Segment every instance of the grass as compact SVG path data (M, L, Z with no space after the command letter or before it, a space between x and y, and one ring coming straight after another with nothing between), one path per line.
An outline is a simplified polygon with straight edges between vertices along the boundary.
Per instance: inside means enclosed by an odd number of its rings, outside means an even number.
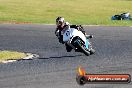
M123 26L128 26L132 25L132 21L111 21L111 16L117 14L119 14L123 12L130 12L132 15L132 0L0 0L0 21L7 21L26 22L38 23L51 24L55 24L55 18L58 16L62 16L68 21L73 24L80 24L97 25L104 25Z
M12 51L0 51L0 62L8 60L15 60L20 59L26 57L26 54L20 52Z

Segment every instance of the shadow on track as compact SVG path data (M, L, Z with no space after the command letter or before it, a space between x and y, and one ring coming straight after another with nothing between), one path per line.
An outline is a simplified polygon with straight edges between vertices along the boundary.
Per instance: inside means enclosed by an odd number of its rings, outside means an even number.
M68 56L56 56L45 58L38 58L41 59L45 59L58 58L72 58L82 56L84 55L72 55L74 56L70 55Z

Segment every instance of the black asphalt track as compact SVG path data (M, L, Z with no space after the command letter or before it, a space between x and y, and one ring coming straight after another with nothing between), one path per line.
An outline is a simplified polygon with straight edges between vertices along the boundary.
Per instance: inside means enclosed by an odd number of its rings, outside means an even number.
M93 55L89 56L85 56L84 54L72 51L71 53L66 52L64 45L60 44L57 39L54 33L55 27L56 26L50 25L42 25L24 24L26 25L18 24L1 24L0 27L0 50L12 50L24 52L34 53L39 55L41 56L37 59L31 60L26 60L5 64L1 63L0 66L0 88L132 88L132 84L87 84L83 86L81 86L76 83L76 79L77 67L81 66L85 69L87 73L92 73L96 74L101 73L101 74L105 73L109 74L112 73L121 74L123 73L132 75L132 27L108 27L100 26L102 27L96 26L86 26L84 27L87 33L89 34L89 33L94 35L94 37L91 41L96 51L97 52Z

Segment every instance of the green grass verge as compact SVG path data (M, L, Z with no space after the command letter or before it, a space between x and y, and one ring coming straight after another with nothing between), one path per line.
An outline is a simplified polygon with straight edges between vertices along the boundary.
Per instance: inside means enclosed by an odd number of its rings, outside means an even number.
M26 54L14 51L0 51L0 62L10 60L15 60L20 59L26 57Z
M132 21L111 21L111 16L115 14L119 14L123 12L130 12L132 15L132 0L0 0L0 21L10 21L25 22L40 23L51 24L55 24L55 19L57 16L61 16L65 17L66 20L73 24L80 24L97 25L111 25L118 26L128 26L132 25Z

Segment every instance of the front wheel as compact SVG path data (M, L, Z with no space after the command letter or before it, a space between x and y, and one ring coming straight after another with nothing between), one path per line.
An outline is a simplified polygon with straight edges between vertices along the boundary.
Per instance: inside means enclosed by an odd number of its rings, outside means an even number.
M95 52L95 50L93 49L90 50L90 55L94 54Z
M86 48L85 46L78 44L79 48L79 50L80 48L82 52L87 56L91 55L90 54L90 53Z

